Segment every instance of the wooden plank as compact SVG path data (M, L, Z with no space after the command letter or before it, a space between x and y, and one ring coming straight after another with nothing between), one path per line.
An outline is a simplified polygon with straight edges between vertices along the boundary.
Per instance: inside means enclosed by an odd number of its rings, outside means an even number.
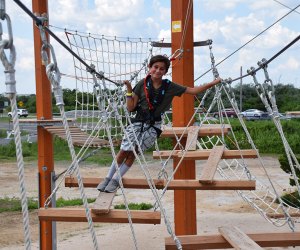
M40 221L55 221L76 222L86 222L87 220L84 208L40 208L38 211L38 216ZM95 214L91 213L92 219L94 222L113 223L128 223L128 216L126 210L110 210L110 212L106 214ZM148 211L143 211L131 210L131 216L133 224L134 223L149 224L160 224L161 219L160 212Z
M98 214L109 213L112 202L116 194L117 190L116 191L112 193L100 192L92 208L91 207L91 212L95 214Z
M172 155L172 151L158 151L160 152L154 151L153 154L153 158L158 160L161 156L162 159L166 159L171 155L171 158L178 157L182 158L183 154L184 154L185 159L188 160L193 160L191 159L198 160L207 160L211 152L211 149L203 149L205 150L186 151L185 154L180 150L174 150L173 154ZM248 158L257 158L257 154L255 150L251 149L243 150L228 150L225 149L222 155L222 159L229 159Z
M224 226L226 227L221 227L220 226L219 231L224 238L237 250L258 250L262 249L256 242L251 239L243 232L237 227L228 227Z
M276 219L285 218L285 215L280 213L274 214L276 213L267 213L266 215L270 218ZM300 219L300 212L295 212L294 213L290 213L288 214L292 217L299 217Z
M107 140L101 139L97 137L92 137L84 131L81 131L81 129L75 126L71 126L69 127L73 143L76 146L82 146L86 143L90 144L91 147L97 147L108 146L109 144ZM65 140L66 138L65 129L61 126L47 126L45 127L44 127L48 132Z
M212 149L207 161L204 165L199 181L202 183L212 183L213 179L219 163L223 154L223 153L225 146L223 145L219 146L214 146L213 149Z
M61 118L49 119L39 120L35 118L23 118L25 119L21 119L20 118L19 123L30 123L47 124L58 123L62 123L62 119ZM69 118L67 118L68 123L69 122L72 122L76 120Z
M196 126L193 126L189 128L186 144L186 145L185 149L190 151L192 150L196 150L196 145L199 132L200 127Z
M232 248L232 247L225 238L221 235L190 235L186 236L177 236L181 243L184 250L201 249L213 249ZM268 233L246 234L261 247L279 247L296 246L300 246L300 232L290 232L286 233ZM173 238L169 237L165 239L165 250L176 250L177 248L174 242Z
M198 136L207 136L218 135L222 135L222 131L224 134L228 134L229 133L231 129L230 125L224 124L226 125L218 124L204 124L200 127ZM184 127L174 127L168 128L170 127L164 127L161 137L169 137L174 138L175 136L174 134L178 135L176 136L180 136L184 133L183 137L184 135L185 138L188 134L189 128L187 129Z
M300 117L300 111L286 111L286 115L299 115Z
M168 190L255 190L255 180L214 180L211 184L201 183L200 184L199 180L173 180L169 183ZM125 188L144 189L149 189L149 185L145 179L136 179L122 178L123 184ZM96 188L99 183L104 179L102 178L91 177L87 178L82 178L84 187L89 187ZM65 177L65 187L78 187L78 183L76 178L72 177ZM164 189L166 181L159 179L153 179L157 189Z

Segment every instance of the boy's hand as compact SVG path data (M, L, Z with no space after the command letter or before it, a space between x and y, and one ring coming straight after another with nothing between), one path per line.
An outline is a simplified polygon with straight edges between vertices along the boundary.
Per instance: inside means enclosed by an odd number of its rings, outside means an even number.
M126 81L125 79L124 84L127 88L127 90L128 92L132 92L132 88L131 84L127 79Z
M218 84L222 82L224 80L222 78L218 77L214 80L215 84Z

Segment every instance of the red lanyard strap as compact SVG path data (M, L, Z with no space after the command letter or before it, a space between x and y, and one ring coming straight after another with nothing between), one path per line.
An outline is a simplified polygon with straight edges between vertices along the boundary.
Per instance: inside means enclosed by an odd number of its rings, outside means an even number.
M147 86L147 83L149 88L150 88L150 79L151 75L149 74L145 77L144 82L144 91L146 99L148 104L149 110L153 110L154 108L150 100L149 93Z

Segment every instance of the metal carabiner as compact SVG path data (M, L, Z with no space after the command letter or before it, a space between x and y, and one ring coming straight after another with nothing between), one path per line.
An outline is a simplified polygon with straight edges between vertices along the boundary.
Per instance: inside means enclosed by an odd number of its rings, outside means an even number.
M4 14L4 18L3 19L1 18L2 20L6 19L7 24L8 40L6 39L7 40L2 40L2 36L3 32L2 27L1 25L1 29L0 33L1 31L0 37L3 42L2 44L3 44L5 49L11 49L11 48L13 44L13 38L12 27L10 17L6 14ZM1 15L3 15L3 13L0 14Z

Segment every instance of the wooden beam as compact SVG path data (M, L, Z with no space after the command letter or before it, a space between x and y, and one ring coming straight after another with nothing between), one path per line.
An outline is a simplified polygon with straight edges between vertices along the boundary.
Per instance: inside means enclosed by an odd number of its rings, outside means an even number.
M215 249L228 248L232 248L232 247L223 236L218 234L219 235L205 235L201 236L197 235L177 236L181 243L184 250L201 249ZM286 233L268 233L246 234L261 247L279 247L296 246L300 246L300 232L290 232ZM169 238L165 238L165 250L177 250L176 245L171 237L167 237Z
M43 64L41 54L41 48L43 44L39 28L34 21L33 24L34 47L35 69L36 97L36 114L37 120L52 120L52 91L51 84L46 73L46 66ZM51 174L54 170L53 147L53 140L52 135L41 126L37 126L38 162L38 173L39 179L38 183L39 199L39 203L43 207L47 198L51 195L52 191L51 188L52 184L51 182L52 178ZM40 249L44 250L54 248L52 237L54 234L51 222L40 222L39 229ZM48 0L32 0L32 12L37 16L45 14L47 15L48 20L50 19L48 11ZM45 34L47 41L49 41L49 37L47 33ZM49 47L46 51L49 57Z
M48 209L41 208L38 212L38 216L40 221L55 221L76 222L86 222L87 220L84 208L46 208ZM114 223L128 223L128 216L126 210L110 210L110 212L106 214L102 214L98 215L91 213L93 222ZM161 219L160 212L146 211L135 211L131 210L131 216L133 224L134 223L149 224L160 224Z
M151 42L151 45L154 47L167 48L171 48L172 44L171 43L163 42ZM212 40L208 40L204 41L200 41L196 42L193 43L194 47L204 46L208 46L208 45L212 44Z
M90 145L92 147L99 147L108 146L109 144L107 140L101 139L97 137L91 136L79 128L75 126L70 126L70 132L73 140L73 144L77 146L83 146L85 143ZM62 139L66 140L66 134L65 129L61 126L46 126L45 129L50 133L61 138Z
M279 214L271 213L267 213L266 215L270 218L277 219L284 218L287 217L283 214L277 213ZM300 212L295 212L294 213L290 213L288 214L292 217L299 217L300 219Z
M206 163L204 164L201 176L199 181L202 183L212 183L213 179L219 163L223 154L223 153L225 146L223 145L221 146L214 146L212 150Z
M44 124L42 125L46 124L48 125L52 124L56 124L58 123L60 124L62 123L62 119L61 118L47 119L39 120L35 118L36 119L32 118L24 118L26 119L21 119L20 118L19 123L23 123ZM67 121L70 122L74 122L74 119L68 118Z
M195 126L191 126L193 127L190 127L187 138L185 149L189 151L197 150L196 149L197 140L198 136L200 127Z
M237 227L221 227L220 226L219 231L223 237L227 240L234 249L239 250L258 250L262 249L256 242L251 239L243 232Z
M172 64L172 81L190 87L194 87L194 71L193 22L193 4L189 1L175 0L171 0L171 30L172 54L176 52L180 47L184 52L181 59ZM179 190L174 192L174 226L176 235L197 234L196 192L195 190L185 191ZM183 95L179 98L175 97L172 103L172 122L174 127L186 127L193 117L194 111L194 96L190 95ZM178 165L179 162L173 161L173 169L179 167L174 176L174 179L195 179L196 175L196 168L195 161L191 160L184 160ZM186 140L182 140L180 144L185 145ZM184 42L181 41L184 34ZM173 143L176 143L174 139Z
M222 135L222 131L224 134L228 134L229 133L231 129L230 125L224 124L226 125L216 124L204 124L200 127L198 136L203 136ZM189 127L187 130L185 127L174 127L170 128L168 127L164 127L161 137L165 137L163 138L169 137L174 138L175 136L174 134L178 135L176 136L181 136L184 132L184 136L182 137L187 137L189 131Z
M171 158L175 158L176 157L180 158L184 155L185 159L204 160L208 159L209 156L211 152L211 149L205 149L203 150L199 150L182 152L181 150L177 150L171 151L172 150L160 151L159 152L155 151L153 153L153 157L154 159L158 159L162 158L163 159L167 159L171 154ZM229 159L250 158L257 158L257 154L255 150L251 149L243 150L226 150L226 148L223 152L221 159Z
M215 180L211 183L207 184L203 184L198 181L200 180L173 180L169 183L168 190L255 190L255 180ZM150 189L146 179L135 179L123 178L122 180L125 188L144 189ZM88 177L90 178L82 178L84 187L89 187L96 188L99 183L104 179L102 178ZM78 187L78 183L76 178L72 177L65 177L65 187ZM163 189L165 186L166 182L167 181L163 180L153 179L157 189Z

